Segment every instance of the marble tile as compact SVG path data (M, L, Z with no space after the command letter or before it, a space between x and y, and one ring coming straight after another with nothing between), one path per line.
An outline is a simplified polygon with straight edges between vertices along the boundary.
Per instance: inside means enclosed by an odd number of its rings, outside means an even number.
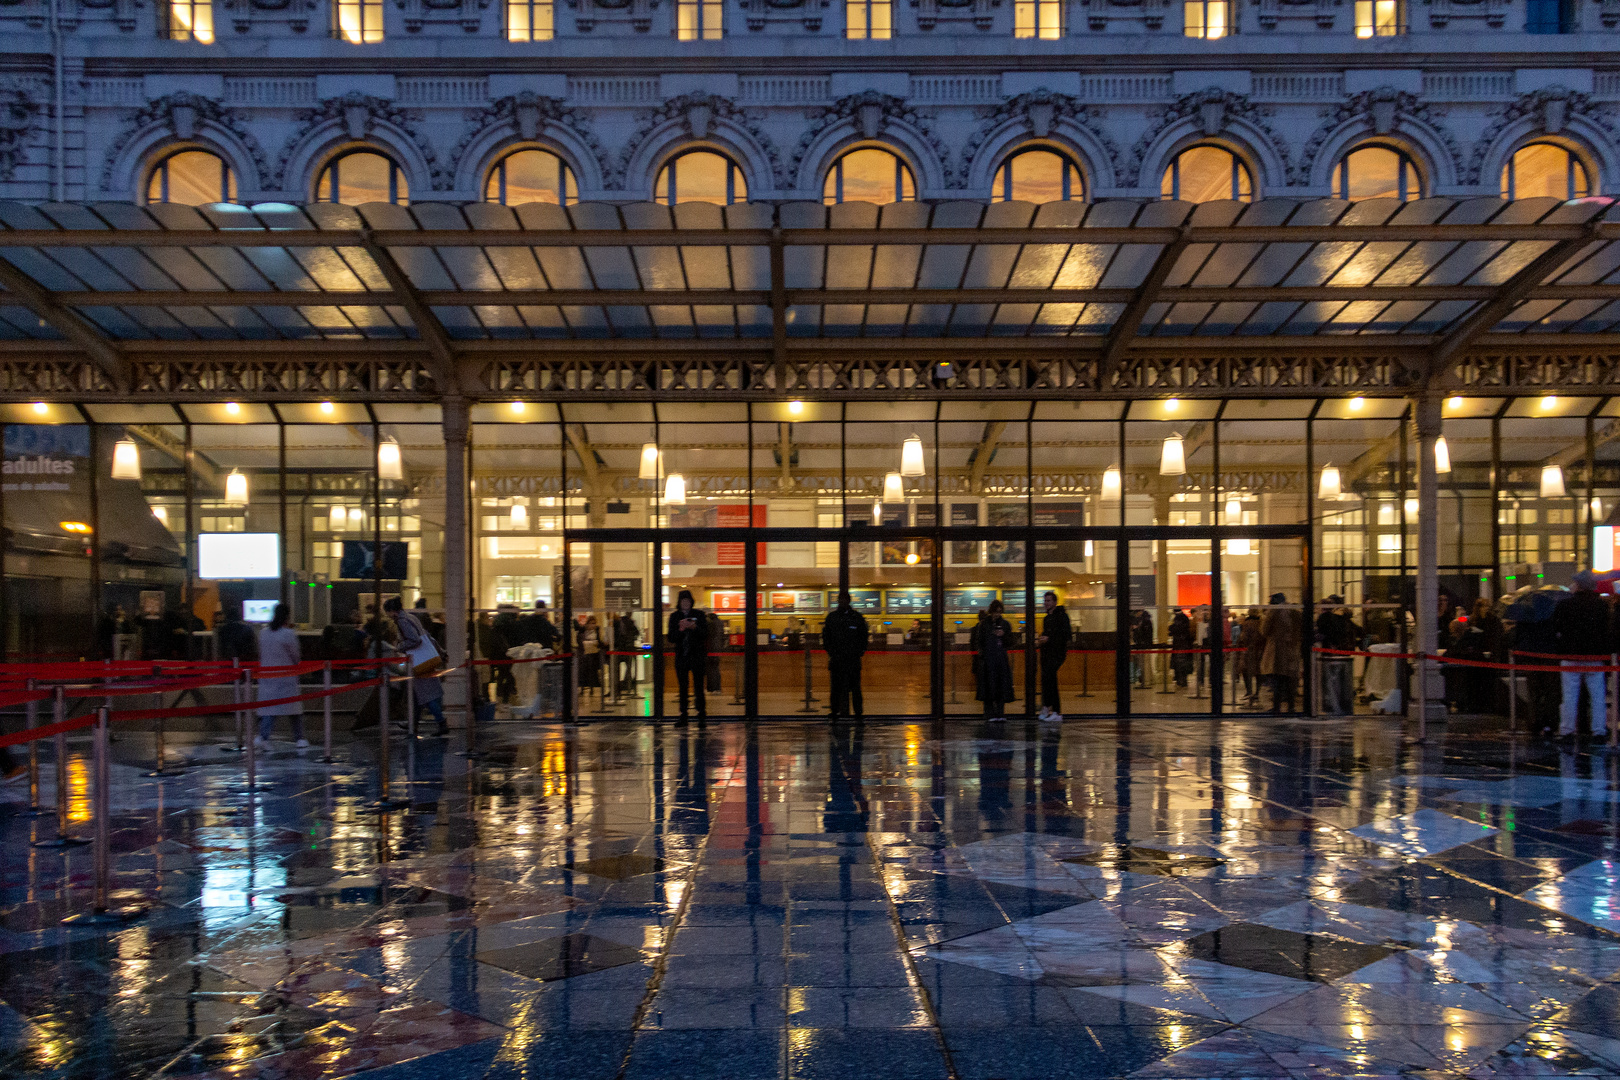
M1495 834L1496 829L1430 809L1424 808L1398 817L1380 820L1349 830L1352 834L1410 856L1432 855Z

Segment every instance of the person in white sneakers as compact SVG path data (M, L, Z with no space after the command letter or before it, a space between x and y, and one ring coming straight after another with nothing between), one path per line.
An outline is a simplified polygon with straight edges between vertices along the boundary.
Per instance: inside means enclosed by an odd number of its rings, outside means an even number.
M1036 638L1039 649L1042 703L1038 716L1041 721L1058 723L1062 722L1058 680L1059 669L1065 661L1072 639L1072 626L1065 607L1060 604L1056 592L1048 590L1044 595L1043 600L1045 614L1041 634Z

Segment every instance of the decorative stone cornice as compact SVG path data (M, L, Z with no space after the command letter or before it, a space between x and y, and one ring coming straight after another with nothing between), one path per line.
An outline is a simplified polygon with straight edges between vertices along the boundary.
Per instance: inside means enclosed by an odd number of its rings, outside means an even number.
M43 110L42 104L34 100L31 86L16 80L9 80L0 84L0 180L10 181L25 153L29 141L39 130L38 119Z
M505 126L522 141L538 140L548 123L566 128L582 143L589 148L605 176L610 168L606 153L587 113L555 98L523 91L495 101L482 108L467 110L466 117L469 127L452 152L452 161L462 161L470 147L480 136L494 128Z
M1010 98L1000 105L979 109L981 123L964 145L961 154L959 176L970 176L972 164L985 140L994 132L1009 122L1020 122L1034 138L1047 138L1060 121L1067 120L1084 129L1104 148L1111 168L1117 169L1120 164L1120 149L1102 125L1100 111L1069 95L1053 92L1043 88Z
M609 189L622 190L626 181L626 173L629 165L652 131L672 121L677 121L692 139L702 140L711 136L716 121L723 120L746 131L766 155L772 183L779 188L791 187L791 183L784 175L779 152L763 125L764 111L744 108L731 99L715 95L686 94L675 97L657 107L638 114L636 127L626 142L618 161L611 171L603 167Z
M112 190L113 170L132 138L155 125L165 128L177 141L188 142L196 139L203 125L212 124L227 130L252 159L261 183L270 177L271 169L265 152L250 128L248 121L240 112L213 99L183 91L178 91L152 101L128 116L122 130L109 147L105 157L101 177L101 190Z
M1565 129L1572 118L1579 117L1602 129L1616 144L1620 144L1620 136L1609 109L1600 106L1588 95L1560 85L1555 85L1522 95L1496 113L1472 150L1466 171L1460 174L1464 184L1480 184L1488 154L1503 132L1514 123L1528 119L1541 134L1556 135Z

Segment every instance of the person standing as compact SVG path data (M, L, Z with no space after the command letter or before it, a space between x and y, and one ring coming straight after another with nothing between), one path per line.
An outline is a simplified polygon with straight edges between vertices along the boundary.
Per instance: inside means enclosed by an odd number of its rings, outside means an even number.
M262 670L293 667L301 663L301 651L297 633L291 625L289 604L279 603L274 608L272 620L266 629L258 635L257 651ZM296 701L260 707L257 711L259 718L259 731L256 741L261 750L270 748L270 735L277 716L291 716L296 746L301 749L309 745L303 728L303 702ZM278 674L259 679L257 684L258 700L267 701L298 696L300 691L298 674Z
M705 684L709 649L709 616L695 608L691 591L683 589L678 595L676 608L669 617L668 632L678 686L679 720L689 720L689 694L694 695L697 715L700 720L706 718Z
M1258 708L1262 678L1261 671L1264 651L1264 637L1261 631L1262 620L1258 608L1250 608L1238 628L1236 647L1239 652L1239 671L1244 685L1245 707Z
M599 624L594 614L585 615L579 635L582 657L581 685L582 689L589 688L601 691L603 687L602 676L602 637Z
M1062 722L1059 685L1058 681L1059 671L1066 659L1073 635L1071 622L1065 607L1059 603L1057 593L1049 590L1042 596L1045 614L1041 633L1037 639L1040 655L1042 705L1038 715L1040 720L1057 723Z
M1352 674L1353 656L1345 655L1359 646L1359 629L1350 618L1342 596L1335 594L1327 598L1325 609L1319 614L1316 624L1317 641L1325 651L1319 659L1322 689L1322 713L1329 715L1347 715L1352 713Z
M258 641L254 629L242 619L243 607L241 601L231 601L226 604L224 622L216 628L216 646L218 658L225 661L238 660L245 663L258 658Z
M634 693L636 684L636 647L641 633L631 614L626 610L613 623L613 661L617 694Z
M1296 697L1296 684L1301 668L1301 653L1303 638L1301 612L1287 606L1286 595L1278 591L1270 596L1267 610L1261 620L1261 634L1265 640L1260 671L1273 690L1272 713L1282 713L1285 701L1288 712L1294 710Z
M1139 609L1133 617L1131 628L1131 643L1132 647L1131 662L1132 681L1144 689L1148 688L1149 657L1150 653L1144 651L1153 648L1153 625L1151 615L1145 610Z
M1608 663L1615 650L1611 626L1612 620L1608 604L1596 591L1597 577L1590 571L1581 571L1574 576L1572 592L1557 604L1552 613L1552 629L1556 638L1556 650L1562 658L1559 740L1571 742L1575 739L1581 693L1584 687L1589 702L1591 735L1595 738L1604 736L1607 730L1605 672L1578 670Z
M536 600L534 610L522 619L523 629L523 643L532 643L548 649L555 649L561 637L559 630L551 621L547 612L547 606L545 600Z
M1003 616L1004 606L998 598L990 603L985 619L978 625L976 642L979 679L978 696L983 703L983 715L985 720L993 722L1005 722L1005 705L1014 700L1013 685L1007 646L1012 637L1012 628Z
M1176 610L1171 620L1168 633L1170 650L1169 662L1175 685L1179 689L1185 689L1195 666L1194 651L1196 638L1192 622L1187 612L1183 610Z
M392 618L398 632L399 649L407 656L407 664L412 666L412 679L411 686L415 710L426 709L436 722L436 734L443 737L449 733L442 705L443 689L441 681L431 670L417 675L414 669L424 661L408 659L425 643L432 644L432 639L413 613L404 610L402 603L396 596L385 602L384 609ZM415 718L407 715L406 721L409 725ZM443 657L437 653L435 644L435 656Z
M830 684L830 719L837 720L852 714L857 720L864 717L862 690L862 659L869 644L869 627L863 615L854 609L849 592L841 590L837 605L825 620L822 632L822 645L827 654Z

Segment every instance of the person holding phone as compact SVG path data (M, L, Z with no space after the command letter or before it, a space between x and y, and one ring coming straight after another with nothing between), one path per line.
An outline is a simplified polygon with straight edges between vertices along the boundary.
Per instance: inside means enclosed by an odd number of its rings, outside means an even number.
M709 616L696 608L691 591L682 589L678 595L676 608L670 615L667 634L673 652L679 699L679 720L689 720L689 693L694 696L697 715L700 720L706 718L705 682L709 647Z

